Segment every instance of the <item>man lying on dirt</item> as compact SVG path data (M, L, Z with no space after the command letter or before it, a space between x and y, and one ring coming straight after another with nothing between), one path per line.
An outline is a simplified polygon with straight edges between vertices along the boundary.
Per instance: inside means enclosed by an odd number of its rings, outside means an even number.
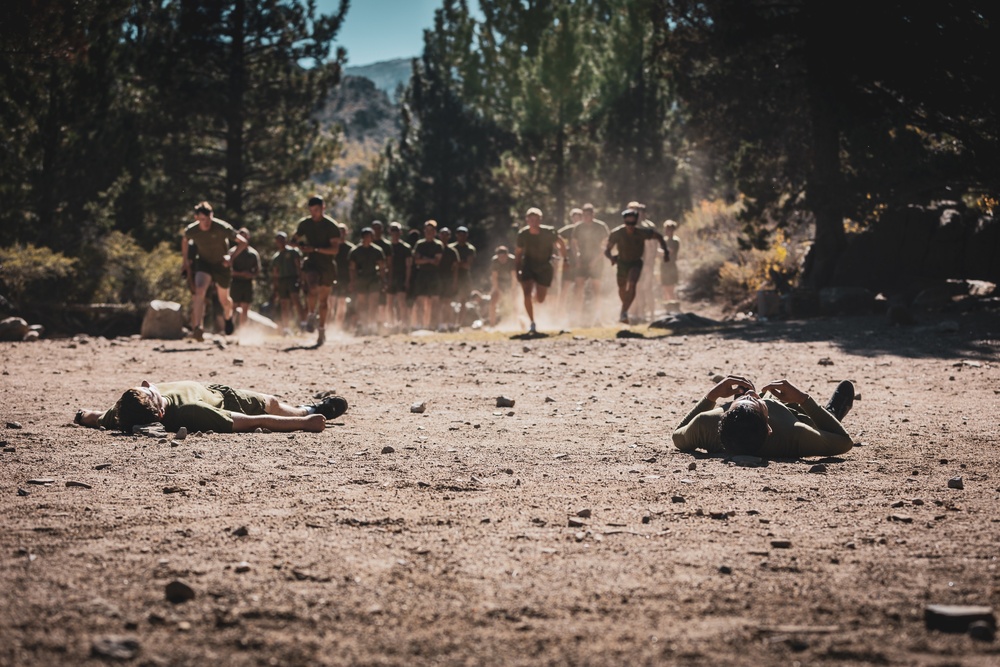
M225 433L253 431L258 428L284 432L299 431L320 432L324 430L326 420L338 417L348 409L346 400L338 396L331 396L314 405L292 406L281 402L273 396L216 384L205 385L194 381L169 382L156 385L143 381L140 385L127 390L113 407L104 412L89 410L79 410L74 422L89 427L117 428L130 434L134 426L161 422L166 430L175 432L182 426L192 432L209 431Z
M849 451L854 444L841 423L853 405L855 393L853 385L847 380L839 384L826 408L822 408L807 394L784 379L765 385L759 395L751 382L743 377L730 375L716 385L692 410L673 433L673 443L682 451L705 450L710 453L723 452L732 455L751 455L766 458L790 458L840 455ZM735 399L718 407L716 402L731 397ZM768 392L775 398L762 398Z

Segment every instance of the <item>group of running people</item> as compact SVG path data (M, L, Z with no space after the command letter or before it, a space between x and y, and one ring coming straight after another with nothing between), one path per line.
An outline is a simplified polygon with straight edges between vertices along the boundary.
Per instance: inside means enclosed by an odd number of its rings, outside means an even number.
M348 242L349 229L326 214L323 198L314 195L307 203L309 215L300 220L292 236L278 231L270 264L273 292L272 304L278 305L282 329L289 334L293 325L317 334L317 346L325 342L327 324L344 327L350 298L360 333L458 328L473 311L477 319L487 319L480 309L488 303L488 324L496 326L503 311L516 309L511 297L519 284L531 335L536 333L535 306L543 302L558 273L560 277L560 311L582 313L587 296L595 297L602 290L605 265L616 265L622 322L628 322L631 303L648 288L647 309L652 312L652 269L644 273L642 267L661 252L664 263L660 273L665 302L675 304L676 260L679 247L674 221L665 221L662 235L653 223L643 219L643 205L632 201L622 213L622 224L612 229L596 217L592 203L570 211L571 223L558 230L542 223L542 210L532 207L525 214L525 226L518 231L513 255L505 244L497 247L490 263L490 292L474 290L473 269L478 250L469 242L469 229L460 225L453 234L432 219L406 233L398 221L388 224L388 239L380 220L361 230L359 244ZM215 217L211 205L204 201L195 206L195 221L185 229L182 244L184 268L192 291L191 328L195 338L201 335L209 286L215 284L227 335L247 319L255 279L261 272L261 256L250 245L250 233Z

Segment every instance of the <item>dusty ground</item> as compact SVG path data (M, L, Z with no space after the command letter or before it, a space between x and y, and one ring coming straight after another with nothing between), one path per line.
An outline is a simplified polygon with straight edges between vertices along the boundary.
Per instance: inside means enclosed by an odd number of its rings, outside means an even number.
M480 334L335 341L320 350L290 349L284 340L219 349L211 343L70 339L0 346L1 421L24 425L0 431L7 449L0 456L0 663L7 665L97 664L91 643L110 634L138 641L137 665L301 664L795 664L990 665L1000 664L1000 643L927 631L922 620L926 603L1000 604L1000 430L998 426L1000 326L995 312L959 318L957 334L933 328L889 328L881 318L776 322L647 340L615 340L613 330L589 330L529 341ZM697 458L672 450L669 433L717 373L739 372L762 382L787 376L823 400L841 377L855 380L862 398L845 422L859 446L820 474L807 472L814 461L785 461L748 469L719 458ZM70 424L77 406L104 407L125 387L143 378L218 381L275 393L295 403L332 388L349 398L351 410L322 434L193 435L174 448L168 441L82 429ZM197 597L183 605L166 602L163 588L175 578L189 583ZM511 410L494 407L500 394L517 399ZM578 528L568 525L581 509L591 511ZM963 491L946 487L956 474L965 478ZM426 400L426 414L410 414L409 405ZM56 480L47 487L27 484L41 476ZM792 540L788 550L770 546L775 538Z

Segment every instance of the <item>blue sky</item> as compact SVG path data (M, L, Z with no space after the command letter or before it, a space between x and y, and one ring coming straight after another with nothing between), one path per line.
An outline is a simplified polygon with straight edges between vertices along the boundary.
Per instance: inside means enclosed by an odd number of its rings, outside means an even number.
M348 66L358 66L391 59L417 57L423 50L423 30L432 26L434 10L440 7L442 0L352 0L344 23L337 37L336 44L345 48L348 55ZM318 10L322 13L331 13L339 7L339 0L317 0ZM478 0L470 0L469 6L478 12Z

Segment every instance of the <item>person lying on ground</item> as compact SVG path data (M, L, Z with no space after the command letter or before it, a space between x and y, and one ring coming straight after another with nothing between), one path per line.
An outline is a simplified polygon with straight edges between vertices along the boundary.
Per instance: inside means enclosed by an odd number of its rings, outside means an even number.
M682 421L673 434L674 446L683 451L705 450L710 453L723 452L733 455L751 455L767 458L790 458L840 455L849 451L854 443L840 422L851 409L855 397L854 386L846 380L839 384L826 408L821 407L808 395L784 379L765 385L758 394L751 382L743 377L730 375L713 387ZM717 401L733 397L730 402L717 406ZM771 397L763 398L769 392Z
M326 420L335 418L347 411L347 401L339 396L330 396L315 404L295 407L281 402L274 396L217 384L204 384L192 381L167 382L157 385L144 381L139 385L126 390L114 406L106 411L81 410L76 413L75 423L94 428L119 429L130 434L134 426L161 422L166 430L175 432L182 426L192 432L209 431L228 433L253 431L258 428L284 432L299 431L319 432L324 430Z

